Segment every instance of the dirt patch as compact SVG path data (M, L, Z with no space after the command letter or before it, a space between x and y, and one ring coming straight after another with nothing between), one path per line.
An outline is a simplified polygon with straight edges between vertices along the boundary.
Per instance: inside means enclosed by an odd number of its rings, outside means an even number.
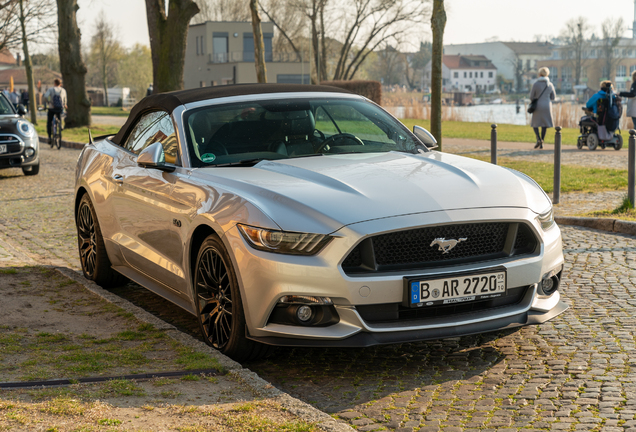
M139 322L133 315L98 297L80 285L49 268L36 267L0 268L0 297L3 303L0 318L0 382L25 382L37 380L70 379L205 369L218 371L201 375L190 374L177 378L155 378L148 380L113 380L98 384L75 384L68 386L13 390L0 390L0 430L85 431L118 430L181 431L234 430L285 430L296 431L313 430L314 426L300 420L274 401L260 399L246 386L223 371L216 359L180 344L150 324Z

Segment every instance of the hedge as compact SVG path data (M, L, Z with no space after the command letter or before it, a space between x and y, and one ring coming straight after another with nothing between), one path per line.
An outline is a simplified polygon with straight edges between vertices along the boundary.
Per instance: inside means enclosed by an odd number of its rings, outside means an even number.
M381 106L382 94L381 84L379 81L365 80L341 80L339 81L323 81L319 84L341 88L366 97Z

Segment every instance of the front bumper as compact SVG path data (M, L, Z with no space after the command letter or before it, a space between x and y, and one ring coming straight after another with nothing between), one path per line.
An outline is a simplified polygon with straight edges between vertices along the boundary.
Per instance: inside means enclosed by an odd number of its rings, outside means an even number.
M39 164L39 147L37 138L24 138L11 134L9 135L2 135L3 138L9 137L13 140L10 145L10 150L6 153L0 154L0 169L9 168L17 168L34 166ZM34 153L27 157L27 150L32 150ZM0 140L0 145L5 143L8 141Z
M244 306L249 338L263 343L293 346L363 346L443 338L485 332L544 322L563 312L568 307L561 300L558 291L547 297L538 295L537 286L542 276L563 266L563 257L560 230L555 226L544 232L536 220L536 214L526 209L505 209L506 221L523 221L532 226L540 241L539 254L449 267L348 277L339 266L351 249L365 236L420 226L425 218L426 225L440 225L462 221L473 222L501 220L501 209L476 209L403 216L354 224L334 233L335 239L316 256L306 257L283 255L258 251L248 246L236 228L229 229L225 236L236 270ZM435 276L458 272L482 270L497 266L506 267L508 287L525 289L521 299L514 304L491 309L427 319L402 320L384 323L366 322L355 306L383 305L401 303L404 297L403 280L404 276ZM318 296L331 298L339 317L339 323L323 327L301 326L267 322L271 313L280 298L285 295Z

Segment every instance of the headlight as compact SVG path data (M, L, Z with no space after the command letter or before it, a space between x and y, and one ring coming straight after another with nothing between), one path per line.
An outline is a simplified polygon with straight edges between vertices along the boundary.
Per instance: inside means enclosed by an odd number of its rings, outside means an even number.
M315 255L333 238L327 235L304 233L287 232L253 227L239 224L238 226L240 231L249 244L256 249L271 252L284 254L307 255Z
M554 219L553 208L551 207L548 211L543 213L538 216L537 217L537 221L538 220L541 226L544 231L547 230L552 227L555 223Z
M19 120L16 124L18 132L23 136L26 137L30 137L34 135L35 131L32 125L28 122L24 120Z

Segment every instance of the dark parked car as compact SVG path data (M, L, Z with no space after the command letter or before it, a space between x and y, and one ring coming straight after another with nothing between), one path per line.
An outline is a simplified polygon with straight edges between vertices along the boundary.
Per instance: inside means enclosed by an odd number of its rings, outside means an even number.
M16 110L4 94L0 93L0 169L18 167L22 168L23 173L28 176L33 175L37 175L39 171L39 152L38 137L34 127L30 122L22 117L26 112L23 105L18 105Z

